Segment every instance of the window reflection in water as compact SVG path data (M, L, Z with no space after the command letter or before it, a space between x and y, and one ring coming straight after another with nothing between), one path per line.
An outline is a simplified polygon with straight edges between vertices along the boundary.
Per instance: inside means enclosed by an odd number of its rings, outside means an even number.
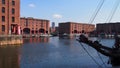
M49 42L49 38L47 37L42 37L38 38L25 38L23 39L23 43L48 43Z
M19 64L20 60L20 55L18 50L20 50L18 48L20 47L18 46L3 46L5 47L1 46L0 47L0 68L20 68L20 62Z

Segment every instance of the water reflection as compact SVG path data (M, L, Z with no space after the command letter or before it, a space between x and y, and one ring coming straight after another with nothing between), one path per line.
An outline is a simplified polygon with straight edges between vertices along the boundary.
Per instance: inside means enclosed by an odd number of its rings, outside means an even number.
M24 43L23 45L19 47L13 46L0 47L0 68L99 68L88 55L81 46L75 39L76 38L71 39L65 38L67 39L59 39L59 37L52 37L48 38L44 37L45 38L30 38L24 39ZM100 61L96 51L92 48L87 46L88 45L84 45L89 52L103 68L104 68L103 63ZM111 46L113 44L113 40L104 39L100 42L106 45ZM103 60L107 63L108 60L107 57L106 57L102 55ZM106 64L108 68L110 67L112 66L110 66ZM110 44L108 43L109 41L110 43Z
M60 39L57 37L51 37L49 41L47 42L49 43L39 43L35 44L35 43L28 44L24 44L21 49L21 63L20 61L21 65L21 68L90 68L88 67L95 68L99 68L91 59L81 47L75 39ZM90 48L89 49L90 53L92 53L92 54L96 59L96 60L100 58L98 56L97 58L96 51ZM98 61L101 65L103 63L98 60ZM106 57L105 60L107 60Z
M7 46L5 47L0 47L0 68L20 68L20 64L19 66L20 62L20 57L18 49L20 47L16 46Z
M40 43L40 42L44 43L48 43L49 42L49 38L47 37L39 37L41 38L37 37L39 38L25 38L23 39L23 43Z
M66 36L62 37L59 37L59 39L73 39L77 37L74 36Z

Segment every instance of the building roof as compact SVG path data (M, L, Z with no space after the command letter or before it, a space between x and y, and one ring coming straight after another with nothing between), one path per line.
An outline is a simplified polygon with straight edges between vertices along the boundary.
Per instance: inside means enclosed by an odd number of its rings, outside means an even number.
M78 24L89 25L93 25L95 24L84 23L72 22L63 22L59 24L68 24L66 23L70 24L68 23L74 24Z
M49 21L51 20L41 19L30 17L22 17L19 19L27 19L38 20Z
M120 24L120 22L111 22L109 23L97 23L100 24Z

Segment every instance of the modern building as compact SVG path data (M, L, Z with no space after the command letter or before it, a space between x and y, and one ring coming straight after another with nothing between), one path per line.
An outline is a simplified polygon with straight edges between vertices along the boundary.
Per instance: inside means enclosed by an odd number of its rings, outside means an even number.
M114 34L115 33L120 34L120 22L115 22L117 23L100 23L96 25L96 30L97 34L102 34L100 33L104 34L102 33L107 34Z
M0 17L0 35L16 34L18 34L20 33L20 0L0 0L0 10L1 8Z
M34 18L30 17L26 18L22 17L24 18L20 18L20 19L21 33L24 34L36 35L37 34L49 34L50 26L49 28L50 24L49 26L50 22L49 24L50 21L49 20L39 19Z
M52 22L52 27L50 28L50 32L53 33L55 32L55 22Z
M89 33L95 30L95 25L91 24L85 24L81 23L69 22L65 22L63 23L59 23L59 34L65 34L63 33L70 34L81 34L83 30L85 33Z

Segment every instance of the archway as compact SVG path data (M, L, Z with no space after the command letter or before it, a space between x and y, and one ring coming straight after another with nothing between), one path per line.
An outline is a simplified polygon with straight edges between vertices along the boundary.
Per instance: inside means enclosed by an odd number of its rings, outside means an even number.
M31 33L34 34L34 30L32 30Z
M77 33L79 31L75 30L74 29L74 33Z
M45 32L48 34L48 31Z
M85 33L85 31L83 29L81 33Z
M37 34L38 32L36 29L35 33Z
M39 29L40 34L41 33L45 33L45 30L41 28L42 29Z
M23 31L24 34L30 34L30 28L24 28Z

